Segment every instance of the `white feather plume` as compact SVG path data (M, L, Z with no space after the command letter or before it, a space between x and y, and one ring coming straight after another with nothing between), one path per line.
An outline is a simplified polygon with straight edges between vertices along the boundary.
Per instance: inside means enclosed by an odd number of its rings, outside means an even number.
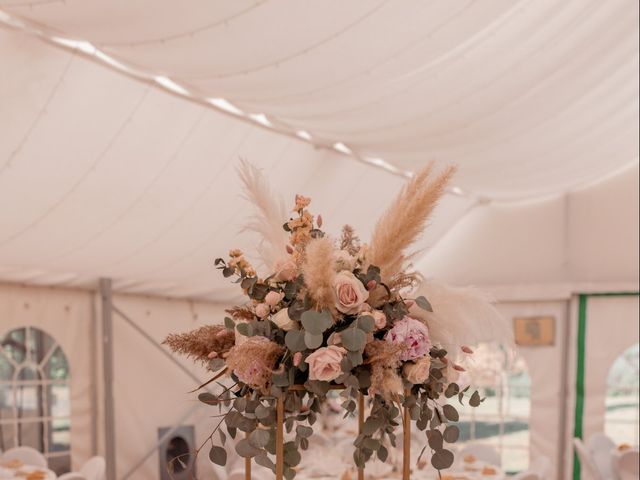
M260 242L257 250L260 257L265 266L271 268L277 260L286 256L287 235L283 228L284 223L287 219L287 213L282 197L273 192L261 170L242 158L237 170L244 187L244 198L255 206L255 213L243 227L241 231L252 231L260 235Z
M416 297L423 295L431 304L433 312L427 312L416 305L411 307L411 314L426 321L429 328L429 333L433 343L449 349L455 354L462 345L473 346L483 342L496 342L502 344L509 349L513 348L513 331L511 325L498 311L487 294L474 287L455 287L431 280L426 280L417 288Z

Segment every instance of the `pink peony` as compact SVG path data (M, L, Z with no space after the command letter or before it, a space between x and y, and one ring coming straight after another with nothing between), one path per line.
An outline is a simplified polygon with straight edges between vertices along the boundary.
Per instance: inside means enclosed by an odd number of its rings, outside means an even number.
M385 340L392 343L403 344L407 347L401 352L400 359L403 361L414 360L425 356L429 351L431 347L428 334L428 328L421 322L406 315L402 320L396 322L392 328L385 336Z
M347 351L344 348L332 345L331 346L320 348L306 358L305 360L309 365L309 380L332 381L342 374L340 363Z
M290 258L281 258L276 261L274 265L275 274L274 275L275 280L280 282L293 280L297 275L297 267L294 261Z
M365 302L369 297L369 293L361 282L349 271L342 271L336 275L334 285L336 296L336 306L339 311L346 314L354 314L360 312Z

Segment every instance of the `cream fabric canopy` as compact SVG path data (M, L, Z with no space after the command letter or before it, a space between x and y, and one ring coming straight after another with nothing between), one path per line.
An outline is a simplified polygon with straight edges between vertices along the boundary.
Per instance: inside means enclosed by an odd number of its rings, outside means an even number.
M455 190L446 198L422 247L429 247L477 201L509 201L562 193L612 173L638 160L638 3L630 0L522 1L509 0L429 2L421 1L281 1L275 2L195 0L187 5L168 0L108 1L0 0L0 66L0 279L48 284L87 285L100 276L112 276L120 290L227 299L232 291L212 270L211 259L234 245L249 249L252 239L237 239L237 229L249 212L237 196L234 161L241 155L263 167L285 197L298 191L313 195L315 211L323 215L334 232L342 223L352 222L366 238L377 216L402 183L402 176L430 159L460 165Z

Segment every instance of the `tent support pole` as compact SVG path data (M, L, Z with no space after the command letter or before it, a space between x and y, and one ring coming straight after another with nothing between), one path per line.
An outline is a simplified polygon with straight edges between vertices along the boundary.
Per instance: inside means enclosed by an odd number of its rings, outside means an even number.
M116 480L116 454L115 421L114 405L113 384L114 377L113 370L113 334L112 315L113 311L112 296L112 284L111 279L105 278L101 278L99 282L102 308L102 325L103 359L104 395L105 443L106 480Z

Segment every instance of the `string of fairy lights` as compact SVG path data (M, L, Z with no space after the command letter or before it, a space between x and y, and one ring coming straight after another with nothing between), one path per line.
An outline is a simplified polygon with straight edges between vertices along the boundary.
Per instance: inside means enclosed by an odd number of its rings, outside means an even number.
M0 26L25 32L46 42L92 60L135 79L148 83L171 94L213 109L224 114L253 124L259 127L311 144L314 148L331 150L349 157L367 165L374 167L403 178L412 178L413 172L405 170L382 158L361 154L343 141L321 138L306 130L296 128L270 115L260 112L247 112L226 98L218 97L206 97L196 94L187 86L165 75L153 75L132 66L108 54L88 41L73 39L54 34L28 21L9 14L0 9ZM471 199L479 203L486 203L491 200L477 195L455 186L448 189L448 194ZM37 124L41 116L45 114L47 108L43 108L33 122ZM30 2L20 6L37 6L44 2ZM264 2L255 2L246 12ZM26 132L23 144L28 140L29 132ZM148 42L157 42L163 39L155 39ZM58 3L63 0L51 0Z

